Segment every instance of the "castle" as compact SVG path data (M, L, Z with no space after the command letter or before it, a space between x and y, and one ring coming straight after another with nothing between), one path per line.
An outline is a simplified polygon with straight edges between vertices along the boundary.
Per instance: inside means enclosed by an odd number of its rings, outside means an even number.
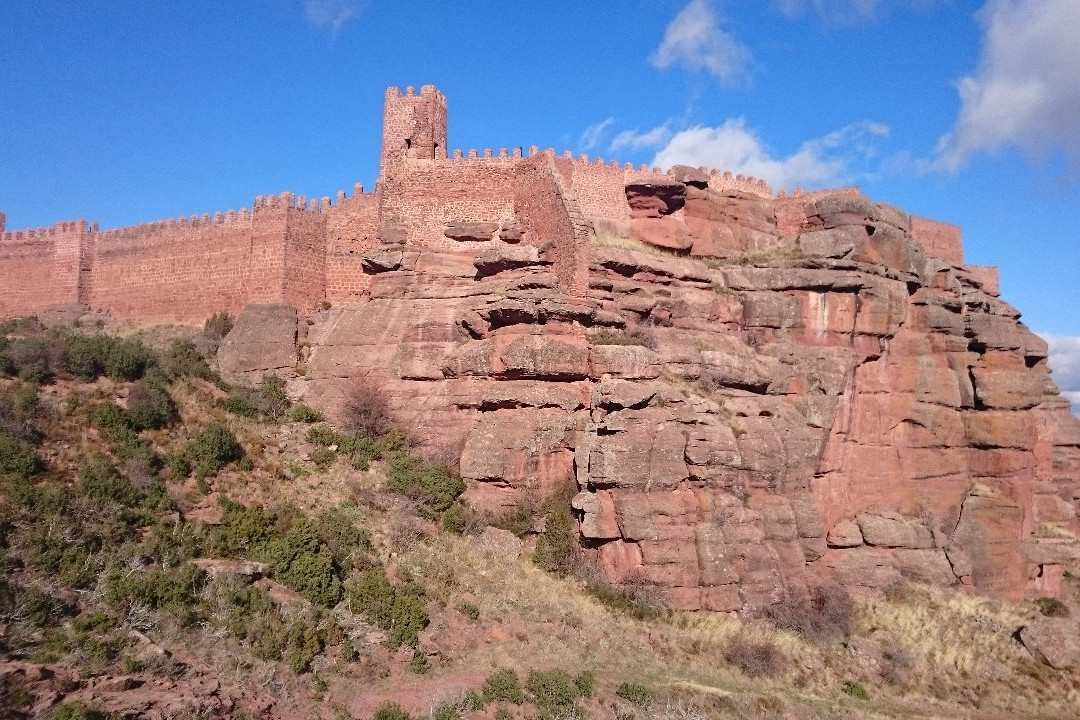
M252 208L184 217L105 231L85 220L57 222L53 227L7 232L0 212L0 316L31 315L59 305L107 310L117 319L141 322L197 322L222 309L236 314L249 303L287 303L303 310L324 302L347 303L363 299L370 280L360 265L363 252L385 243L475 252L495 243L522 242L551 246L559 279L573 296L584 293L589 238L597 234L633 237L650 225L645 241L692 255L716 255L716 240L677 238L664 223L641 222L641 208L632 207L627 188L663 186L673 173L536 149L447 151L447 102L433 85L419 90L390 88L386 91L379 179L373 193L356 184L354 193L316 199L287 193L256 197ZM773 194L763 181L702 169L698 172L711 190L771 202L780 236L794 239L806 220L803 208L814 197L859 193L853 188L796 195ZM927 253L957 265L963 264L959 227L915 218L911 232ZM997 282L992 269L979 269L988 284Z

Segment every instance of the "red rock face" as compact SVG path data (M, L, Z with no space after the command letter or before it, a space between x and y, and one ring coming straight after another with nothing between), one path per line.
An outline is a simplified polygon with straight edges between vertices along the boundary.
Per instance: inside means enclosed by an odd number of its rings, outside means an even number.
M927 254L904 212L850 193L769 200L733 189L712 190L705 175L628 186L624 239L597 243L567 184L542 156L531 161L529 182L518 182L514 217L460 236L470 243L382 245L365 253L362 264L369 281L366 303L320 314L308 331L308 369L296 388L331 410L359 382L384 386L401 421L431 454L455 463L468 483L468 502L499 513L530 497L574 489L572 504L583 549L613 581L653 583L673 608L752 612L828 581L877 588L908 579L966 588L1008 599L1058 592L1064 565L1077 559L1080 426L1048 379L1045 344L1019 323L1019 313L995 295L987 274ZM520 228L509 245L497 236L503 226Z

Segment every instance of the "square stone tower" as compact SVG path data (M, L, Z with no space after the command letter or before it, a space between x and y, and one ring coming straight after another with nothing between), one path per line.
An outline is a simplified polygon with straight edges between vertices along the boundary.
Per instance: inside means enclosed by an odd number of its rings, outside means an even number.
M445 159L447 136L447 105L445 97L432 85L423 85L418 95L410 85L403 96L397 87L388 88L385 97L380 174L383 179L392 178L403 164L404 158L425 159Z

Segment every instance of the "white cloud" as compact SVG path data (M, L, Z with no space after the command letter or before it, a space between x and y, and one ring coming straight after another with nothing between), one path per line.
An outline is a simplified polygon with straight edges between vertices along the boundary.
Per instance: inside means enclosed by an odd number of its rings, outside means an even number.
M962 106L952 130L938 141L936 156L938 166L951 171L957 171L975 152L997 150L1014 145L1036 155L1060 147L1075 161L1080 160L1080 3L1076 0L989 0L977 16L984 29L983 43L979 65L974 74L962 77L957 83Z
M719 27L722 20L714 10L709 0L693 0L678 13L666 29L661 43L650 56L650 62L659 69L665 69L677 64L691 70L705 70L725 83L735 84L746 76L752 56L748 48L739 43L735 36Z
M871 21L877 18L878 12L881 4L880 0L776 0L774 4L781 14L791 19L799 19L811 13L827 23L848 25Z
M672 134L670 121L643 132L636 129L619 132L612 140L609 149L614 152L623 149L635 150L659 147L668 141Z
M580 147L584 150L590 150L594 148L599 144L600 140L609 127L613 125L615 121L614 117L609 117L601 121L586 128L583 132L579 140Z
M320 29L326 29L336 34L349 22L359 17L364 8L364 0L304 0L304 15L307 22L314 27Z
M875 139L888 135L888 126L870 121L854 123L822 137L806 141L795 153L781 157L773 154L752 128L748 128L743 118L732 118L719 127L696 126L676 133L656 155L652 164L663 167L679 164L710 167L763 179L775 188L792 188L799 186L807 188L833 186L868 176L867 170L856 167L865 164L877 154Z
M1071 401L1074 413L1080 415L1080 336L1065 336L1049 334L1042 334L1049 347L1049 355L1048 362L1052 372L1051 377L1063 394Z

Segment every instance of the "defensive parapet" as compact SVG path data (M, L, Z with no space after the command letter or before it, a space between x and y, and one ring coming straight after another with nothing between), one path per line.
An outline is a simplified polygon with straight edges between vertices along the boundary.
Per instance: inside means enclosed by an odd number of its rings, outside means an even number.
M410 85L404 94L396 87L388 88L385 96L380 173L381 178L392 177L405 158L422 159L442 159L446 157L447 130L447 105L445 97L432 85L424 85L418 95Z
M706 167L661 169L531 146L447 151L447 99L431 84L418 89L390 87L385 94L380 174L372 193L357 183L351 196L344 191L317 199L288 192L256 196L251 207L162 220L103 231L84 221L61 222L49 228L9 231L4 213L0 214L0 315L36 311L51 303L84 302L113 309L118 316L177 320L253 302L293 302L312 306L322 301L363 301L368 283L357 258L379 242L469 252L500 241L502 229L515 227L524 208L536 233L557 234L560 273L577 254L571 245L588 242L593 231L623 236L631 232L632 216L627 193L628 185L708 185L709 191L738 200L770 200L782 237L796 237L806 226L805 205L822 197L859 193L857 188L775 194L764 180ZM912 233L928 252L958 266L963 262L959 228L913 218ZM583 279L567 271L566 287L579 290ZM994 279L985 272L977 281L991 288ZM531 194L525 177L544 191Z

